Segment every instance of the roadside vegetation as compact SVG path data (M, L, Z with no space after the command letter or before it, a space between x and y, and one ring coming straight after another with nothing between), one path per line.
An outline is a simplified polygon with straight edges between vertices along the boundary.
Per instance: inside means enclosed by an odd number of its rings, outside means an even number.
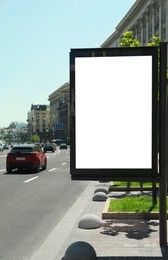
M140 213L147 212L159 212L159 199L157 196L157 204L153 205L152 198L151 196L142 195L139 196L129 196L119 199L111 199L108 210L108 212L122 212L120 213L129 212L142 212ZM168 207L168 197L167 199L167 209Z
M31 142L34 142L32 143L36 142L40 142L40 137L36 134L35 134L31 136Z
M140 182L142 183L138 182L127 182L117 181L112 183L113 187L124 188L129 186L130 187L137 188L141 187L141 184L143 188L151 188L152 186L152 182ZM156 187L159 187L159 183L156 183Z

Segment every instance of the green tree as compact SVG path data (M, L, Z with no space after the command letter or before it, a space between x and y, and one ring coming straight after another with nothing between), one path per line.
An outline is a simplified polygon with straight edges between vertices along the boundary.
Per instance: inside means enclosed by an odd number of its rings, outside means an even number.
M31 142L35 143L33 142L39 142L40 141L40 137L36 134L34 135L32 135L31 138Z
M140 42L134 38L134 34L133 31L127 31L123 34L122 39L119 44L120 47L140 47L142 46ZM160 39L161 38L157 36L153 36L153 41L146 44L147 47L158 46L159 46L161 41ZM168 78L168 69L167 71L167 80Z
M126 31L123 35L121 42L119 44L120 47L138 47L142 46L140 42L134 38L134 34L133 31Z
M132 31L127 31L123 34L122 39L119 44L120 47L141 47L142 45L139 41L134 38L134 32ZM161 38L157 36L153 36L153 41L146 44L146 46L159 46L161 41L160 39Z
M159 46L161 41L160 38L161 37L153 36L153 42L150 42L145 45L149 47L155 46Z

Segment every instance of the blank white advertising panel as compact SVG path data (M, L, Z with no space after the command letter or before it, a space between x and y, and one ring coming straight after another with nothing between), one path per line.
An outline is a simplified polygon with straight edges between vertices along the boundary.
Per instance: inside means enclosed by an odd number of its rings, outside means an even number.
M152 169L152 55L148 55L140 56L135 56L82 57L75 57L75 165L76 169Z

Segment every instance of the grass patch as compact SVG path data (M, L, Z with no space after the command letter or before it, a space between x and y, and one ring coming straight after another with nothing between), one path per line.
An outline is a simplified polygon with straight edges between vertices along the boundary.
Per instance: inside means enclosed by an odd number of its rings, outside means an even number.
M116 187L123 188L121 187L126 188L128 184L128 182L123 182L115 181L114 183L113 181L113 186ZM152 182L144 182L142 183L143 187L144 188L151 188L152 186ZM129 182L130 187L138 187L139 189L140 185L140 182ZM159 187L159 183L156 183L156 187Z
M159 200L157 197L157 204L155 205L153 205L151 196L137 196L135 197L125 197L121 199L113 199L111 200L109 205L108 212L142 212L140 213L147 212L159 212ZM167 209L168 207L168 198L167 200Z

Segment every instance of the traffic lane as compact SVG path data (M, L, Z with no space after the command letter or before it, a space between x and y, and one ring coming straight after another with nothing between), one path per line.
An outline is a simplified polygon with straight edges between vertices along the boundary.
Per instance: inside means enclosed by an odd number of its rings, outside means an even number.
M66 161L66 164L61 164L58 170L51 172L47 170L38 174L39 177L33 181L27 183L23 182L23 174L11 174L7 176L8 182L5 187L8 188L8 192L4 195L0 188L0 204L1 208L0 215L0 230L2 239L0 241L0 248L1 256L5 259L13 259L13 252L15 252L15 259L27 259L36 252L52 231L55 226L66 213L87 186L88 182L71 181L69 171L69 162L66 158L67 154L63 152L59 162ZM55 165L55 157L53 153L49 160L49 169L50 167L50 162Z
M4 169L6 164L6 154L5 154L1 152L0 153L0 170Z
M10 150L11 149L6 149L4 150L2 151L4 152L0 152L0 173L5 170L3 169L6 169L6 157L8 153Z
M69 163L70 159L70 150L61 150L57 151L57 153L46 153L47 157L47 159L50 163L49 165L51 166L47 169L49 170L53 170L51 169L57 168L61 165L64 164ZM54 156L54 160L53 158Z
M16 188L21 182L22 185L22 182L26 183L31 181L35 181L37 178L42 176L46 174L47 173L51 173L59 170L62 164L64 165L65 164L69 163L69 159L70 155L69 156L69 151L60 151L62 152L58 151L55 153L46 153L47 159L47 169L39 172L38 174L35 173L30 170L24 171L19 171L15 170L11 173L9 175L6 171L6 157L3 157L3 164L1 164L0 173L0 188L1 186L0 192L0 196L4 195L7 196L12 193L15 192Z
M59 171L60 167L63 163L63 166L69 162L69 151L58 151L54 153L46 153L47 159L47 169L39 172L40 173L36 174L29 170L27 171L14 171L10 174L7 174L6 169L6 157L3 157L3 164L1 164L0 171L0 188L1 186L0 192L0 196L7 196L11 194L15 193L16 188L20 183L24 182L26 183L34 181L39 177L41 177L44 173L44 175L47 173L51 173L55 171ZM3 177L6 176L6 178Z
M7 174L6 169L6 157L3 157L3 164L1 164L0 173L0 198L3 198L3 196L7 197L9 196L10 197L14 195L17 190L19 190L22 183L26 183L35 181L38 179L37 178L41 177L47 173L53 173L60 170L60 167L69 163L69 152L61 151L61 154L60 152L56 153L48 153L46 154L47 158L47 169L39 172L40 173L36 174L31 171L14 171L10 174ZM69 169L67 169L68 174L69 176Z
M0 221L3 226L3 231L1 226L0 230L4 233L8 235L4 237L5 242L9 241L8 245L10 245L10 251L8 248L0 247L1 255L3 255L3 251L6 259L11 259L14 251L16 259L28 258L29 256L34 254L39 248L41 244L45 241L55 226L65 214L87 185L83 182L84 183L74 182L68 183L65 181L63 182L67 176L67 170L64 171L59 171L58 173L50 174L50 181L46 181L46 178L39 178L38 180L31 183L27 184L23 191L20 190L17 195L21 198L19 199L13 200L12 203L6 204L6 206L8 209L7 215L4 215L4 219L1 218ZM5 219L7 226L3 224ZM43 177L48 177L44 175ZM2 239L1 243L4 241Z

